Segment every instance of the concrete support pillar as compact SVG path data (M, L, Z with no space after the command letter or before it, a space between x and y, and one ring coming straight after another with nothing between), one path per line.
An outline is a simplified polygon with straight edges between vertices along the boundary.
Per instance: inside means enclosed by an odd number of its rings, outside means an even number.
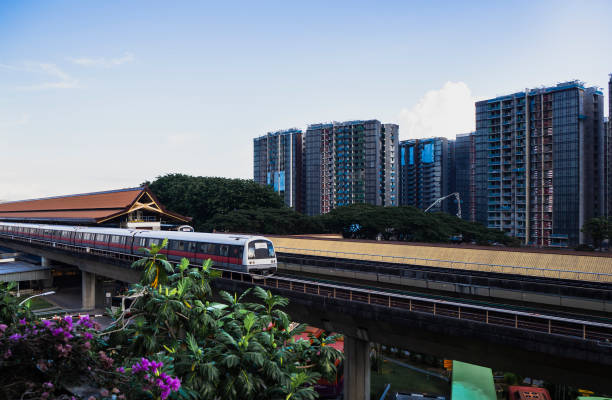
M53 278L52 274L49 274L49 277L50 278L41 280L40 283L41 287L42 287L46 289L53 287Z
M53 285L53 277L50 271L48 279L41 280L41 286L44 288L51 288ZM41 266L46 267L50 267L50 261L52 261L45 257L41 257Z
M98 307L104 307L104 300L103 287L101 282L97 279L96 274L82 271L82 308L85 310L92 310Z
M368 341L344 335L344 353L345 357L344 364L344 400L370 400L370 344Z
M95 309L95 282L96 284L95 274L83 271L82 272L82 308L86 310Z

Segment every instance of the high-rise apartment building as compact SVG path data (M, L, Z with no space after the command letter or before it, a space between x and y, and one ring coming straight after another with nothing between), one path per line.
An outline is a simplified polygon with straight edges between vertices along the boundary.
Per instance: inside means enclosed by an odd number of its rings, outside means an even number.
M263 185L269 185L283 197L286 205L292 207L297 211L303 211L303 205L302 196L303 192L302 177L302 131L297 129L291 129L269 133L254 139L254 181Z
M417 207L417 184L418 180L417 167L419 163L418 150L418 139L410 139L399 142L399 149L400 153L399 174L400 179L399 186L399 200L401 206L408 205Z
M607 150L606 155L606 175L605 173L606 180L605 184L607 189L606 191L607 197L607 206L606 215L612 217L612 74L609 75L608 98L608 116L607 121L604 126L604 130L606 133Z
M454 142L444 138L430 138L426 139L415 139L403 141L399 144L400 150L400 205L411 205L421 209L425 209L438 199L449 194L454 191ZM431 209L431 211L445 211L451 213L456 213L456 205L452 198Z
M454 162L455 170L454 181L455 179L455 191L458 192L461 200L462 218L471 221L475 221L476 216L475 197L475 132L456 135L454 150L455 150Z
M605 213L604 155L607 150L603 133L603 93L596 88L585 88L581 82L571 81L553 87L533 89L476 103L475 166L475 219L490 227L502 230L523 240L525 244L541 246L557 246L572 245L582 241L581 227L587 219Z
M393 124L383 124L377 120L351 121L309 125L305 135L304 151L305 211L309 216L328 212L335 207L357 203L367 203L375 205L396 206L398 201L397 195L398 173L397 168L398 126Z

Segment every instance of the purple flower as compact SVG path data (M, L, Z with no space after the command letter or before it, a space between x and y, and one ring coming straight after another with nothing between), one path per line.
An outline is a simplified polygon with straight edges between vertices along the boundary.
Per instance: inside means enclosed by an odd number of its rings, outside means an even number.
M52 322L48 320L43 320L42 323L46 328L49 328L52 324Z
M23 339L23 335L16 333L12 335L8 338L13 341L17 341L21 339L22 337Z
M132 373L136 374L140 372L144 372L144 381L149 383L152 386L144 385L145 390L154 390L156 387L159 391L161 399L167 399L172 391L178 391L180 387L180 381L178 378L174 378L163 372L160 371L163 366L163 362L151 361L145 358L141 358L141 360L132 366Z
M24 318L22 319L20 319L19 322L20 325L26 325L26 319Z
M125 373L125 368L123 367L119 367L115 370L120 373Z
M92 328L93 326L89 316L87 315L83 315L85 316L80 316L80 318L77 324L81 325L87 328Z
M6 330L7 326L6 324L0 324L0 331L3 332Z
M87 332L85 332L83 336L87 339L90 340L94 337L93 336L91 333Z

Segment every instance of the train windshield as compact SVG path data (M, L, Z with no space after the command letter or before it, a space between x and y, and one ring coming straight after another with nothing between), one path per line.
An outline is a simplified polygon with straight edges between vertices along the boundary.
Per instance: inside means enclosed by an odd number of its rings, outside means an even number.
M271 242L263 240L257 240L249 243L248 248L248 259L262 259L271 258L275 257L275 254L273 246Z

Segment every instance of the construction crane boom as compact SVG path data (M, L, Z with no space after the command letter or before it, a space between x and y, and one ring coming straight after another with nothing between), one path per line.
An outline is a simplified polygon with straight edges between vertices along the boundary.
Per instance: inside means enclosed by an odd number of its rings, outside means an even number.
M457 202L458 209L457 216L459 218L461 218L461 203L460 196L458 192L454 192L443 197L437 199L423 212L427 212L432 208L440 204L444 200L448 198L453 196L456 198Z

